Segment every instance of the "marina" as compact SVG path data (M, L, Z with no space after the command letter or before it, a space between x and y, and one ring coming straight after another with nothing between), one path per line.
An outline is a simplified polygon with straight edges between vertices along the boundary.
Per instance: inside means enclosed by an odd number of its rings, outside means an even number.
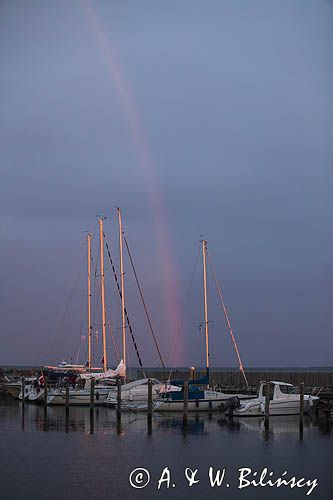
M161 2L106 0L11 1L0 2L1 111L0 116L0 500L306 500L333 500L333 320L332 99L333 0L278 2L229 0Z

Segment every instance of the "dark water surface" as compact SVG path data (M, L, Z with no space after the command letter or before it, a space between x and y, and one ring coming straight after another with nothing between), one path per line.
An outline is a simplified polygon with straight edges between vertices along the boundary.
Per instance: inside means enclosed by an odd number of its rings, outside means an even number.
M190 416L185 431L181 415L154 415L151 434L149 434L146 415L123 414L120 429L117 425L115 412L107 408L95 408L92 423L89 408L70 408L68 419L64 408L48 408L46 419L43 408L27 404L23 415L20 403L0 402L0 500L109 500L114 499L142 500L257 499L261 500L313 498L323 500L333 500L333 431L328 421L307 417L304 423L303 437L299 432L298 417L271 417L269 432L265 431L262 419L236 419L232 422L222 419L220 414ZM318 479L318 485L308 497L309 487L250 487L239 489L239 470L243 466L260 473L266 466L276 480L284 471L288 471L286 478ZM150 482L145 488L136 489L131 486L128 479L132 469L142 467L150 471ZM223 486L211 488L207 471L210 466L226 470ZM190 487L183 471L187 468L198 469L196 477L200 482ZM166 482L157 490L158 481L165 467L169 467L171 478L170 488L166 488Z

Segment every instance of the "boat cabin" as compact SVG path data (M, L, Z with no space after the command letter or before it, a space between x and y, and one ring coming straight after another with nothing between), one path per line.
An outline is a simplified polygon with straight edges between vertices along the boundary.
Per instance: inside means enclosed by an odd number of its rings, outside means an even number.
M271 387L270 400L275 399L285 399L292 395L298 394L298 390L292 384L284 382L274 381L270 381L269 383ZM266 382L261 382L259 390L259 399L265 400L266 396L266 386L267 388Z

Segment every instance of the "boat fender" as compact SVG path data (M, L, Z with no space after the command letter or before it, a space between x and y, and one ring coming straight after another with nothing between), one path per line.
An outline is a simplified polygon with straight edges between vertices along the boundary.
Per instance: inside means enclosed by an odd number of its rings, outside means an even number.
M209 409L212 409L212 402L213 401L209 400Z
M98 390L95 394L95 397L98 402L99 399L99 394Z
M196 399L196 406L198 409L199 405L199 399Z

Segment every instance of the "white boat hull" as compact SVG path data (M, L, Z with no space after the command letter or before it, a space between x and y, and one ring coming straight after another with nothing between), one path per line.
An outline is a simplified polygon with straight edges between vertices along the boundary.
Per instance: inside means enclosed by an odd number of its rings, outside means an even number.
M69 406L90 406L90 390L82 390L70 390L69 395ZM49 391L47 399L47 404L54 406L66 406L66 391ZM95 392L94 405L104 405L109 389L110 388L105 389L97 390Z
M300 401L299 397L292 400L289 398L284 399L280 398L279 399L270 401L269 408L269 416L297 415L301 414L300 413ZM265 416L265 405L264 401L254 400L256 401L251 401L237 409L233 410L233 415L241 417L261 416ZM318 399L311 396L304 396L304 413L308 413L313 405L314 401Z
M251 396L238 394L239 395L221 393L214 391L205 391L205 398L197 399L188 399L188 411L190 412L213 411L217 411L222 403L225 403L229 399L236 396L243 401L247 401L250 400ZM173 400L164 398L157 401L157 411L164 412L178 412L183 411L184 407L184 400Z

